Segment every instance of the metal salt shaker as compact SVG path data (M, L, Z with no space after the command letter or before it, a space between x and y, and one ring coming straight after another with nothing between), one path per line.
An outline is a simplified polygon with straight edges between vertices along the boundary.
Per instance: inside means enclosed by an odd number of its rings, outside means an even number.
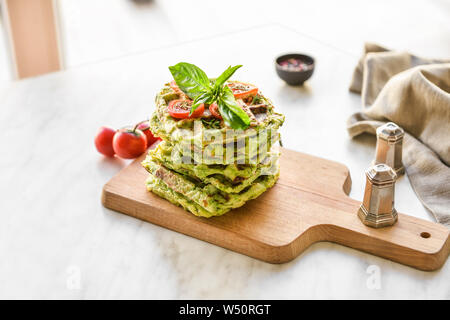
M397 175L392 168L385 164L377 164L370 167L366 172L366 184L363 202L358 211L358 216L365 225L376 228L379 228L393 225L397 221L398 217L396 209L394 207L394 192Z
M403 174L405 169L402 163L402 145L404 134L404 130L393 122L389 122L384 125L379 127L376 131L377 135L376 157L374 163L374 164L378 164L383 163L389 166L399 175Z

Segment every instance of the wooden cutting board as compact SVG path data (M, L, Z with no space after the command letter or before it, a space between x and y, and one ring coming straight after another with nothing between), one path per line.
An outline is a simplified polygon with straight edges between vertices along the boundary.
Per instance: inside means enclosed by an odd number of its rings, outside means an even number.
M423 270L434 270L440 268L447 259L450 249L449 230L444 226L400 213L398 221L394 226L381 229L373 229L362 224L356 214L361 203L348 197L351 186L349 170L342 164L286 149L282 149L280 178L275 186L256 199L250 201L240 208L235 209L220 217L208 218L197 217L146 190L144 183L148 174L140 164L144 156L137 159L111 179L103 188L102 201L105 207L217 245L271 263L283 263L292 260L313 243L321 241L330 241L360 250Z

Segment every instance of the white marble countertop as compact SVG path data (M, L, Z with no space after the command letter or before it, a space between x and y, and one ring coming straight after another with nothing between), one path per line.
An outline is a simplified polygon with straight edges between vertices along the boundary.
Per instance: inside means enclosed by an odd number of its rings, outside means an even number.
M374 156L375 139L369 135L351 141L346 132L346 119L361 108L359 96L349 93L347 88L358 56L314 40L277 24L270 24L241 31L165 47L121 58L83 66L61 72L9 84L0 90L1 127L0 242L0 298L191 298L195 299L234 298L450 298L450 262L446 263L440 271L424 272L351 249L330 243L315 244L292 262L281 265L272 265L103 208L100 202L101 186L129 162L118 159L105 159L97 153L93 145L93 138L98 126L105 125L120 127L147 118L154 108L153 99L160 86L171 78L167 66L180 61L188 61L199 65L210 75L218 74L230 64L244 64L235 77L257 84L287 118L282 133L285 147L341 162L349 167L353 181L351 196L361 200L364 186L364 171ZM286 86L276 75L272 61L276 55L288 51L308 52L315 57L317 65L312 79L302 88ZM407 179L403 176L396 185L396 206L398 210L427 220L432 220L415 195ZM250 42L259 44L256 49Z

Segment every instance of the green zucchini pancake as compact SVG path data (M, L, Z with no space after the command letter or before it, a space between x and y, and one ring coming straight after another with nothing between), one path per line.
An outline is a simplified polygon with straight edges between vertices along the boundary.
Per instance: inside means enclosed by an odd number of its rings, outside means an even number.
M163 139L154 149L150 150L142 164L149 174L146 184L148 190L189 211L198 216L209 217L221 215L232 209L244 205L247 201L255 198L274 185L279 176L278 152L274 146L279 139L277 129L284 123L284 115L275 112L271 101L262 95L256 86L246 83L228 80L240 66L230 67L216 79L211 79L199 68L189 63L180 63L169 68L174 78L172 82L166 84L156 96L156 108L150 119L150 128L153 134Z

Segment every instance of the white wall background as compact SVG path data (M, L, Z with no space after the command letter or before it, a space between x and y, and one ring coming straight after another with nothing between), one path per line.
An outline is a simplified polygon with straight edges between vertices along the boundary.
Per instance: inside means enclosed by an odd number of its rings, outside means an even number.
M306 1L302 0L229 0L225 2L212 0L57 0L61 18L63 44L66 66L68 68L160 47L270 23L280 23L310 37L342 50L359 55L364 41L375 41L390 47L402 50L409 50L421 55L444 58L450 58L450 0L343 0L339 1L327 0ZM0 32L0 82L11 78L4 36L4 32ZM266 44L251 44L262 49Z
M439 57L450 58L450 0L372 0L368 1L352 0L317 0L313 1L297 0L227 0L226 2L213 0L154 0L150 1L114 0L59 0L64 30L67 65L72 66L119 56L185 41L206 37L221 33L243 29L258 25L276 22L292 27L297 31L336 47L359 55L364 41L376 41L393 48L411 50L419 54ZM261 47L268 44L257 44Z

